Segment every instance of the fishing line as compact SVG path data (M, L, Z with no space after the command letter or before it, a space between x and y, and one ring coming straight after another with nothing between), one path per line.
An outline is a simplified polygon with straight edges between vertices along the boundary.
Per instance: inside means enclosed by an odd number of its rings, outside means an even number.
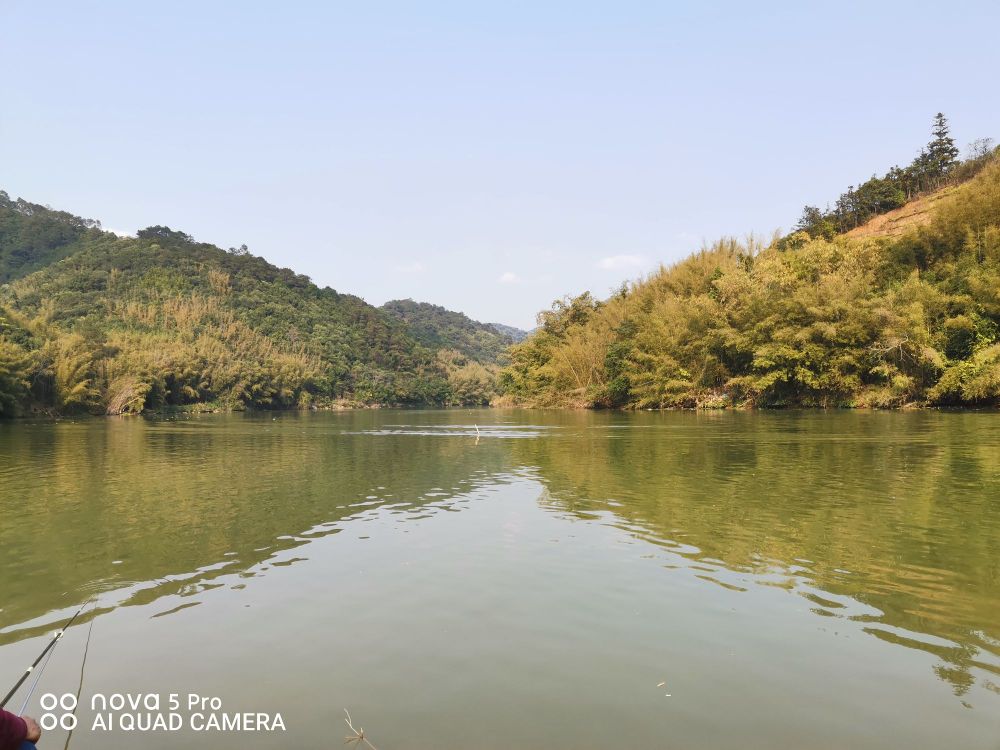
M35 672L35 677L31 684L18 713L18 715L24 715L27 706L49 661L56 650L54 645L46 657L40 669Z
M79 699L82 692L82 688L84 680L85 669L91 641L92 633L96 618L91 620L82 661L81 665L79 685L76 694L76 701L72 713L75 718L79 703ZM69 732L66 739L63 750L68 750L75 729L75 725Z
M92 598L86 601L81 607L65 624L62 628L58 629L44 649L0 702L0 708L4 707L16 693L21 686L31 675L44 658L45 663L39 671L31 689L32 692L45 667L52 652L66 631L91 602Z

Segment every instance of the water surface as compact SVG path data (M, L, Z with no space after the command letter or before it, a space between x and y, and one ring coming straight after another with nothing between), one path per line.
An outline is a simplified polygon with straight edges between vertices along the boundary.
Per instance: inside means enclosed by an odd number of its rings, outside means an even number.
M0 424L0 678L11 683L44 645L47 633L90 596L96 601L59 647L28 710L38 715L38 694L78 690L86 638L91 635L81 693L194 692L221 697L227 711L281 711L285 734L91 733L92 710L83 706L73 748L172 748L210 741L216 748L341 746L345 707L381 750L409 748L962 748L1000 748L1000 425L997 414L832 412L615 414L523 411L383 411L207 416L170 420L119 419ZM67 733L53 730L42 747L64 746Z

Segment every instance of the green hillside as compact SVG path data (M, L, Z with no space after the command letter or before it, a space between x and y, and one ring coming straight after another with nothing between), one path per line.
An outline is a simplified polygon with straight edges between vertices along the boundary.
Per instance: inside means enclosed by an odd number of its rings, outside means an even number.
M470 388L464 363L445 361L409 334L406 324L355 297L314 285L308 278L274 266L242 249L226 251L164 227L151 227L128 239L100 230L98 224L23 201L12 201L4 194L0 207L0 243L4 280L15 279L0 286L0 414L79 411L119 413L206 403L219 408L277 408L344 403L413 404L481 403L486 396Z
M529 335L529 331L524 330L513 326L497 323L486 324L494 330L516 343L523 341Z
M78 242L89 230L101 228L99 222L83 219L64 212L54 211L43 206L30 203L22 199L12 200L6 192L0 191L0 284L25 276L68 255L78 249Z
M510 345L515 342L513 338L497 330L493 325L476 322L465 315L433 304L406 299L389 301L382 306L383 310L407 324L410 334L423 345L434 350L443 349L453 350L473 360L486 363L497 363Z
M640 408L753 406L810 406L997 405L1000 401L1000 161L994 151L963 163L942 164L933 184L951 184L953 176L974 176L935 201L924 219L895 236L843 232L853 229L854 213L831 228L828 215L813 215L817 222L768 245L755 240L724 240L629 286L605 302L586 294L562 300L540 316L541 328L511 351L511 365L502 372L499 383L507 404ZM886 211L865 209L861 214L870 217Z

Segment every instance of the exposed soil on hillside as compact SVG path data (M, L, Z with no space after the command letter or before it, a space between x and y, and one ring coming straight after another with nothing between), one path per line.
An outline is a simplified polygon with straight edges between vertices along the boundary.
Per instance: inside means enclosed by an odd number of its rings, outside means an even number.
M844 236L858 238L878 236L896 237L901 235L913 227L920 226L928 223L932 217L934 208L938 202L955 191L958 186L947 186L937 191L920 197L895 210L877 216L865 224L847 232Z

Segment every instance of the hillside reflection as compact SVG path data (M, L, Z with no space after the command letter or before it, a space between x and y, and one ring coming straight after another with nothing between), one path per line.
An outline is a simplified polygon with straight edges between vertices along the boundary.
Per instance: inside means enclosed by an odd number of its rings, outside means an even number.
M802 597L816 617L845 620L886 643L934 655L937 675L961 696L977 681L1000 693L1000 427L992 414L897 413L625 414L443 411L212 417L177 421L110 420L0 425L0 542L3 588L0 616L0 645L40 635L69 608L102 591L96 616L116 606L148 605L168 596L192 597L191 602L165 604L154 615L167 616L196 604L195 596L243 578L265 575L271 565L306 564L314 541L344 533L363 537L372 514L391 515L403 523L464 505L474 489L528 479L546 487L539 504L550 514L570 521L607 524L649 544L698 577L699 585L720 587L735 597L762 585Z
M505 465L501 450L469 451L476 437L455 440L374 440L369 429L379 426L380 415L363 412L325 420L299 414L182 421L96 420L74 423L0 426L0 541L4 577L0 624L0 644L41 634L68 608L81 603L94 593L107 592L100 601L139 606L171 594L192 595L212 587L217 579L258 569L281 553L342 530L344 520L364 523L364 510L382 506L402 517L416 517L485 481Z
M777 586L804 597L818 616L863 622L865 632L893 644L924 650L941 659L935 670L961 696L975 681L974 670L1000 676L1000 447L994 414L837 414L793 413L608 416L603 422L565 420L566 435L510 446L518 462L534 467L549 491L543 501L549 508L583 519L600 519L673 553L704 580L737 592L753 585Z

